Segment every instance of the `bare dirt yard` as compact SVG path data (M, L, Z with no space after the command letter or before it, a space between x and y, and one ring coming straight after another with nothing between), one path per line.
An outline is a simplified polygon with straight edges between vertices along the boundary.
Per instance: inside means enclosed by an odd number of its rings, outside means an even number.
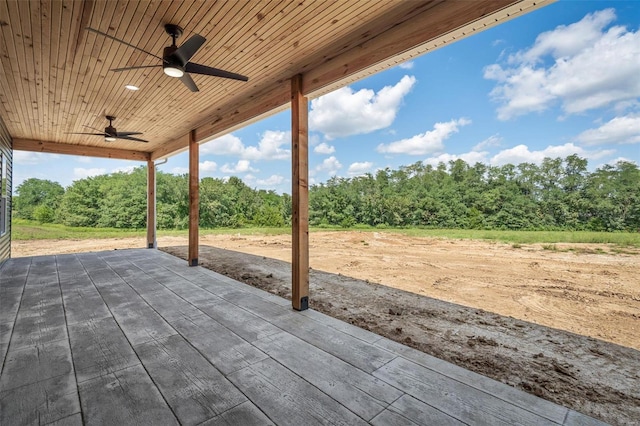
M411 237L395 233L343 231L310 233L310 306L315 309L505 383L613 424L640 424L640 249L626 249L621 254L609 245L557 244L551 247L536 244L516 246L494 242ZM201 237L200 265L284 297L290 297L291 236L209 235ZM14 241L12 256L20 256L143 247L143 239L121 239L66 241ZM186 237L163 237L158 240L161 249L180 257L186 258Z

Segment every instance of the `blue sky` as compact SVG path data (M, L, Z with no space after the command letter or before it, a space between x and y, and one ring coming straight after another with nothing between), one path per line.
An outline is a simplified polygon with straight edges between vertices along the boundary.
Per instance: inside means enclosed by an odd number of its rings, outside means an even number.
M526 162L540 163L544 157L564 157L575 153L589 160L590 169L624 160L640 163L640 1L561 1L538 10L311 101L309 119L310 130L309 167L311 184L323 183L332 176L351 177L387 167L395 168L421 161L433 165L460 158L472 164L478 162L495 165ZM222 178L237 175L252 187L290 193L290 112L286 111L200 146L200 175ZM79 178L118 171L126 171L142 164L136 162L15 151L14 188L29 177L53 180L67 186ZM178 174L187 172L188 156L184 153L170 158L159 170Z

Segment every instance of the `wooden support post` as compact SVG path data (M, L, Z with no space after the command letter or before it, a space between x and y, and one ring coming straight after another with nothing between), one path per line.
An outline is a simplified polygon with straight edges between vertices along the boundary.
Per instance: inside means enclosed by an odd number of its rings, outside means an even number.
M309 287L309 244L308 221L308 107L307 98L302 95L302 75L296 75L291 80L291 105L292 127L292 304L294 309L300 311L308 309Z
M157 248L156 231L156 187L155 164L153 160L148 160L147 163L147 233L147 248Z
M195 131L190 131L189 146L189 235L188 262L190 266L198 266L199 224L199 146L195 138Z

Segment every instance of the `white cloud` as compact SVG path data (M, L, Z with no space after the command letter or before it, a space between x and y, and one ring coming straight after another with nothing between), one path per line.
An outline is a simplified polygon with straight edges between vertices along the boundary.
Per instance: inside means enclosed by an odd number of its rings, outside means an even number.
M286 180L284 176L274 174L269 177L265 179L259 179L257 180L257 184L261 186L272 186L279 185L285 182L286 182Z
M135 168L135 166L122 166L124 167L119 167L112 169L111 173L124 173L129 174L133 172Z
M448 164L449 161L454 161L460 159L471 165L473 165L478 162L483 163L487 163L488 157L488 152L484 151L471 151L471 152L460 154L461 155L443 153L437 156L428 158L423 161L424 164L435 166L442 162L443 163Z
M624 157L618 157L607 161L606 163L598 165L596 168L601 168L606 164L612 165L616 165L619 162L627 162L632 163L637 165L637 161Z
M496 134L491 136L484 140L479 143L472 148L472 151L480 152L487 148L494 147L498 147L500 146L502 142L502 138L500 136Z
M638 100L634 99L635 100L629 100L617 102L614 107L614 110L616 114L623 114L625 111L640 110L640 103Z
M381 144L375 149L381 153L419 155L429 154L442 151L444 147L444 141L453 134L458 132L460 127L470 124L472 122L464 117L459 119L446 122L440 122L435 124L433 130L405 139L387 144Z
M13 163L21 165L35 165L44 163L53 159L59 158L60 156L56 154L51 154L38 152L22 151L15 150L13 153Z
M603 158L613 154L616 150L586 150L571 143L568 143L563 145L549 146L542 150L532 151L525 145L519 145L501 151L489 159L489 152L473 150L469 152L461 154L453 154L443 153L439 155L425 159L423 163L429 165L436 166L441 162L446 164L450 161L454 161L460 159L471 165L478 162L486 164L496 165L528 163L541 164L544 158L564 158L572 154L576 154L583 158L594 160Z
M342 164L341 164L334 155L323 160L323 162L317 166L314 171L319 172L325 171L328 175L332 176L337 174L338 170L342 168Z
M484 78L498 80L501 84L495 87L491 92L491 97L497 101L502 102L502 106L498 108L498 118L501 120L507 120L515 116L531 112L545 110L547 106L554 98L545 88L546 78L544 70L537 70L526 67L510 72L503 70L499 65L495 64L485 68Z
M317 134L313 133L309 133L308 138L308 142L309 146L314 146L318 145L321 141L321 137Z
M577 141L585 145L626 144L640 143L640 115L626 115L628 116L616 117L597 128L587 130L579 134L576 138Z
M553 30L539 34L532 48L526 51L519 52L509 58L509 63L534 63L539 62L541 57L545 55L550 55L556 58L571 57L579 54L583 51L593 46L602 36L602 30L616 19L615 12L613 9L606 9L591 14L587 14L581 21L568 25L560 25Z
M241 139L232 134L228 134L221 137L202 144L200 148L200 153L203 154L236 156L246 160L281 160L290 158L290 150L282 146L290 146L291 142L291 131L276 131L268 130L263 133L257 146L245 146Z
M277 189L275 188L289 181L288 179L283 176L276 174L270 176L264 179L259 179L252 174L246 174L242 179L248 186L253 187L259 187L267 189ZM282 190L284 188L278 188Z
M189 168L185 167L174 167L171 169L171 173L178 175L188 174L189 172Z
M105 168L74 168L73 171L74 178L81 179L101 175L108 173Z
M357 176L365 174L371 171L373 164L372 162L353 162L349 167L347 173L352 176Z
M414 62L412 61L406 61L408 62L404 62L398 65L401 69L409 70L414 68Z
M208 161L200 162L199 165L199 170L206 172L213 172L217 170L217 165L215 162L207 160Z
M531 48L510 56L505 66L493 64L484 69L484 78L497 81L497 86L491 91L491 97L500 103L498 110L498 119L505 120L528 113L545 110L555 103L560 102L565 114L574 114L597 108L623 103L640 96L640 46L640 32L634 32L620 26L605 28L615 20L615 14L612 8L587 15L579 22L540 34ZM543 62L550 56L553 63L547 67Z
M335 152L335 150L334 146L328 145L328 144L324 142L320 144L316 146L315 145L314 151L315 153L322 154L331 154Z
M208 154L219 155L241 155L245 149L245 146L239 138L232 134L227 134L200 145L200 153L204 155Z
M583 158L592 159L599 159L613 154L616 150L597 150L589 151L577 146L572 143L568 143L563 145L549 146L542 150L534 151L530 151L526 145L518 145L512 148L506 149L501 151L490 159L491 165L517 164L526 162L531 163L540 164L545 157L556 158L560 157L564 158L570 155L575 154Z
M289 159L291 154L291 150L283 148L283 145L287 146L291 145L291 131L277 131L267 130L264 133L257 147L251 146L245 148L241 155L241 158L253 160L276 160Z
M246 174L242 179L246 185L247 184L249 186L254 186L256 181L256 177L252 174L248 173L250 174ZM223 177L223 179L228 179L228 177Z
M239 160L235 165L225 164L219 169L224 173L229 173L233 174L236 173L255 172L259 171L259 170L252 168L249 160Z
M309 122L310 130L322 132L327 139L368 133L390 126L394 120L404 97L411 89L416 81L415 77L406 75L394 86L386 86L376 93L370 89L362 89L356 92L349 87L344 87L326 95L311 101L311 111L309 115Z
M83 163L86 164L91 163L93 159L91 157L81 156L77 156L76 159L79 163Z
M422 162L426 165L436 166L440 163L448 164L451 161L455 161L459 159L463 160L468 164L473 165L479 162L485 164L489 162L489 153L486 149L490 148L499 147L502 143L503 139L497 134L495 134L478 143L472 148L470 152L458 154L441 153L438 155L427 158Z

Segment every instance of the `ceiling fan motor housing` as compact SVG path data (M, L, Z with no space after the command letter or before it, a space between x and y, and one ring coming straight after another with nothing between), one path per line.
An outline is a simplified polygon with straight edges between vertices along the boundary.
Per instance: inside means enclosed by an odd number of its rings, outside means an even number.
M106 118L109 122L109 127L108 125L105 129L105 140L109 142L114 141L117 136L117 130L112 125L112 121L114 121L116 117L107 114Z
M182 64L180 60L175 56L173 54L178 48L175 41L183 34L183 30L180 26L173 24L165 24L165 30L172 38L172 45L164 48L163 55L163 71L168 75L172 77L181 77L184 72L184 68L185 64Z
M184 65L180 63L179 59L175 56L173 54L178 48L177 46L173 45L172 46L168 46L164 48L163 55L163 61L164 59L163 66L171 65L169 66L178 66L182 67Z
M184 73L184 66L179 59L173 53L178 49L176 45L172 45L164 48L163 57L163 71L168 75L172 77L181 77Z

